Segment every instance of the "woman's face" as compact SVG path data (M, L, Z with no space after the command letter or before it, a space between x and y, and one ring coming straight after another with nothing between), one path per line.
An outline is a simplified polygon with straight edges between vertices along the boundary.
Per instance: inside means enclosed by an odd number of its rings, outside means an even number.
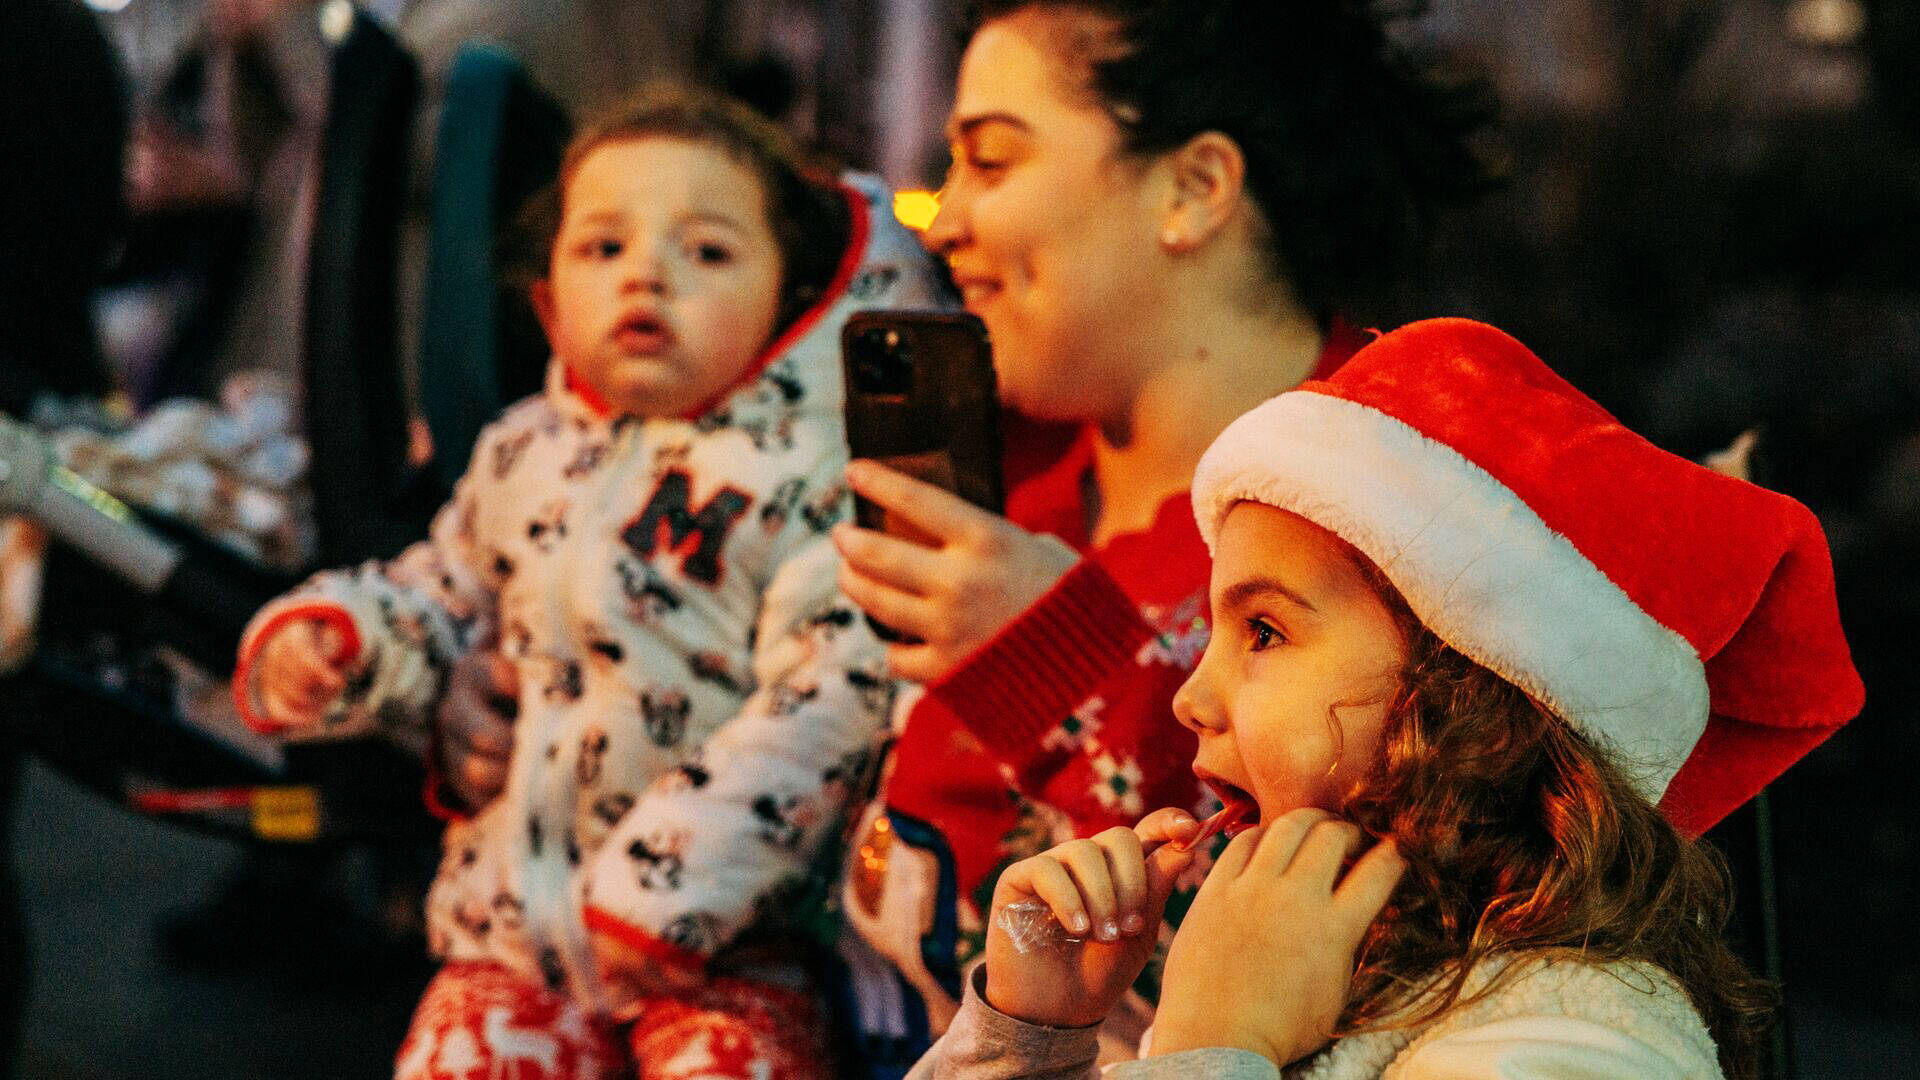
M1176 718L1199 736L1194 772L1226 800L1249 794L1265 823L1304 805L1338 811L1340 799L1375 759L1390 703L1407 660L1407 645L1393 614L1360 569L1351 551L1328 531L1295 514L1258 503L1242 502L1230 509L1217 540L1211 580L1212 635L1201 663L1173 699Z
M1099 419L1123 399L1132 380L1129 341L1137 341L1140 320L1157 312L1153 290L1161 203L1152 167L1120 154L1121 131L1088 91L1078 89L1087 76L1066 43L1076 30L1096 34L1107 25L1093 16L1028 11L989 22L975 34L963 58L949 133L953 160L938 215L925 234L928 246L948 260L968 310L982 317L991 333L1003 398L1032 415L1060 419Z

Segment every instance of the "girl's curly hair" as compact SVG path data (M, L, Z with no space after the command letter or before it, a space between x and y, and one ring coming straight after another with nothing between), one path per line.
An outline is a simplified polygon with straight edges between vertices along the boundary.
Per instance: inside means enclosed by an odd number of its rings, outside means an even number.
M1595 745L1525 692L1450 647L1420 623L1382 573L1356 551L1354 555L1400 623L1410 653L1399 692L1391 703L1376 760L1345 798L1342 813L1374 838L1392 838L1409 868L1394 898L1363 943L1341 1032L1416 1025L1478 1000L1502 985L1498 976L1469 993L1469 977L1479 964L1501 956L1568 957L1591 963L1638 960L1662 968L1684 988L1717 1044L1723 1071L1732 1078L1757 1076L1759 1046L1777 1003L1777 993L1736 958L1724 939L1731 885L1723 858L1709 843L1681 834Z

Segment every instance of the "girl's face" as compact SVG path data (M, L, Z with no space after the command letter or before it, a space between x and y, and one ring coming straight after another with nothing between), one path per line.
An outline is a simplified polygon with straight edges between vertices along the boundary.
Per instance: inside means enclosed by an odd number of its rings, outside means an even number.
M1176 717L1200 737L1194 772L1226 799L1244 792L1258 805L1261 822L1271 822L1289 810L1308 806L1337 811L1340 798L1372 763L1407 656L1407 645L1391 611L1359 569L1350 550L1330 532L1291 512L1243 501L1230 509L1216 543L1211 581L1212 635L1201 663L1173 700Z
M1089 94L1075 92L1080 80L1061 45L1070 31L1104 26L1090 17L1024 12L987 23L975 34L962 61L949 135L953 160L937 216L925 234L927 245L948 261L967 308L985 321L992 336L1001 392L1006 401L1035 416L1062 419L1098 418L1126 393L1129 324L1158 310L1154 302L1160 213L1152 168L1119 154L1121 130Z
M535 286L532 297L556 356L616 411L649 417L682 415L710 401L744 375L773 335L781 285L781 255L767 218L766 199L754 174L722 151L703 143L664 136L610 140L581 159L564 191L563 218L551 256L549 277Z

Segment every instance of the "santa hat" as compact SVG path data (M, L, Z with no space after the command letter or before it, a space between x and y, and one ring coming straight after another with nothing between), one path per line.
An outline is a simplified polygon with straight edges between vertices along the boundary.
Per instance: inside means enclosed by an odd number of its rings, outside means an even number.
M1517 685L1609 752L1641 792L1683 830L1698 833L1713 825L1858 712L1864 695L1839 626L1831 562L1818 521L1800 503L1665 453L1631 432L1505 333L1467 319L1438 319L1410 325L1371 342L1333 375L1267 401L1230 425L1202 458L1192 489L1199 529L1211 547L1232 505L1246 499L1294 512L1342 537L1376 563L1425 625L1456 650Z

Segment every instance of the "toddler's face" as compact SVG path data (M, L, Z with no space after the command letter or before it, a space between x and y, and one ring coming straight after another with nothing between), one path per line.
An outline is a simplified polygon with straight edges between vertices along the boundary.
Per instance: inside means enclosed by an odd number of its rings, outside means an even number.
M1212 634L1202 661L1173 700L1176 717L1200 736L1194 771L1225 798L1245 791L1258 806L1262 823L1305 805L1336 811L1342 794L1371 764L1408 651L1393 615L1335 536L1298 515L1261 504L1242 501L1230 510L1216 544L1211 581Z
M534 287L534 302L556 356L618 412L650 417L681 415L708 402L742 375L772 337L781 284L781 254L767 219L766 199L756 176L715 147L677 138L647 137L612 141L593 149L578 165L564 193L563 219L551 256L549 277Z

